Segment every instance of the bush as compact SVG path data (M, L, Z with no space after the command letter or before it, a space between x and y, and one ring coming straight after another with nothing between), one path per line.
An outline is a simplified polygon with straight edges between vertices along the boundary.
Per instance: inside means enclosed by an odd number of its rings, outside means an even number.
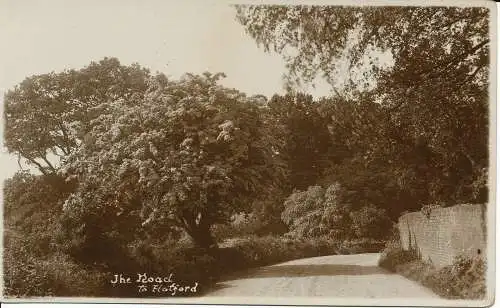
M345 240L340 244L338 253L343 254L349 254L370 253L377 253L383 250L386 244L385 241L368 238L360 238L362 239Z
M337 182L328 186L326 189L320 186L311 186L305 191L295 191L285 200L284 209L281 216L284 223L288 225L290 231L288 234L297 238L315 238L327 236L338 241L343 241L349 239L364 239L369 238L380 241L387 239L390 230L393 223L387 214L385 210L372 205L362 207L356 210L355 208L342 202L342 196L345 191Z
M443 268L433 272L422 282L443 297L457 299L479 299L484 298L486 291L486 279L485 281L486 268L484 260L479 258L475 259L458 256L452 265Z
M384 249L379 260L379 266L387 269L391 271L396 272L397 271L397 267L401 265L408 264L414 261L419 260L418 252L414 250L404 250L399 247L390 247L390 246Z
M220 242L237 237L246 237L254 235L262 236L273 235L280 235L287 232L287 227L281 220L278 214L278 218L270 209L271 213L264 211L268 208L264 208L264 210L258 211L254 211L250 213L239 213L232 216L230 222L227 224L217 224L212 227L212 235ZM259 206L263 207L265 206L261 205Z
M5 295L9 297L58 296L102 296L106 291L105 278L110 276L105 272L88 269L78 264L65 254L61 253L57 241L60 230L59 218L62 199L66 196L70 187L61 183L60 179L54 176L50 177L37 176L22 172L18 172L13 178L6 180L4 188L4 250L3 259Z
M5 296L10 297L58 296L72 297L70 296L103 296L106 291L106 278L111 276L109 274L93 270L88 270L75 263L63 254L53 254L43 259L30 255L25 246L21 245L16 247L12 246L4 249L4 275Z
M327 239L303 240L292 239L283 237L266 236L264 237L249 237L236 243L233 247L223 248L219 250L219 263L224 266L223 273L231 272L231 271L254 267L263 266L292 260L301 258L321 256L324 255L337 254L340 246L334 241Z
M453 264L439 269L429 263L422 261L418 253L414 250L404 250L398 245L393 242L384 250L379 261L379 266L400 274L408 278L418 282L434 291L437 294L443 297L451 299L483 299L486 293L485 269L485 262L480 258L473 258L462 256L456 258Z
M203 290L206 286L212 282L218 277L217 266L217 261L213 251L194 247L189 243L182 244L171 242L167 242L162 245L150 245L146 242L140 242L130 247L130 253L136 262L136 270L131 270L130 275L136 275L136 273L147 273L150 275L163 277L173 273L173 279L176 283L192 285L196 282L199 284L199 290ZM137 296L137 289L131 289L132 294L121 294L121 296ZM179 292L178 296L186 295ZM160 292L157 296L164 296Z

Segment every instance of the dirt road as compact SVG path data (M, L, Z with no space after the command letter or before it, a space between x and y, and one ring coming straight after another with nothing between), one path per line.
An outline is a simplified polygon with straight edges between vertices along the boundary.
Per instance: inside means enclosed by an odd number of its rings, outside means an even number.
M215 288L208 296L259 296L266 297L315 296L361 298L415 298L438 299L439 297L431 291L424 287L399 275L391 273L377 266L379 254L360 254L356 255L341 255L320 257L296 260L271 266L255 269L218 283Z

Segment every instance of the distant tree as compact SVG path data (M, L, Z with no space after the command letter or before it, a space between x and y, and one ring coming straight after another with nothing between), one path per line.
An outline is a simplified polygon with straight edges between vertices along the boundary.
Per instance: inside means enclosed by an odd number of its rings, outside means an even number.
M312 186L304 191L297 191L291 194L286 200L284 204L284 209L281 216L283 221L288 226L290 234L296 237L303 238L311 238L323 236L331 236L337 239L344 239L350 236L350 225L349 208L342 204L339 199L340 184L332 184L326 190L320 186Z
M81 142L88 122L98 116L94 108L100 104L122 98L129 99L134 95L142 95L147 87L149 72L138 65L124 66L115 58L105 58L98 62L93 62L85 68L78 70L68 70L58 73L50 73L28 77L21 83L5 94L5 145L10 152L23 159L44 174L55 174L58 168L59 160L65 158L77 148Z
M76 180L79 184L77 191L69 197L64 206L65 211L76 223L75 228L86 226L85 220L80 219L90 213L109 213L109 218L130 215L138 217L145 228L151 224L159 224L182 229L189 234L197 245L206 248L216 245L210 231L213 224L227 221L234 212L248 211L251 202L271 191L273 187L279 185L283 169L273 148L273 135L265 118L266 106L257 98L249 98L235 90L222 87L216 83L221 75L205 74L201 76L187 75L179 81L171 81L158 77L143 97L135 96L103 102L93 109L100 114L89 122L90 129L80 147L69 156L61 171L70 179Z

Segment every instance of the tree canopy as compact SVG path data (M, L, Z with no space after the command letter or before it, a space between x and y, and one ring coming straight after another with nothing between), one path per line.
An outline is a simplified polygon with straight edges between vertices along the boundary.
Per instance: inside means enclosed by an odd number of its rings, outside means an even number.
M151 85L144 97L138 96L105 102L95 107L99 115L89 123L90 129L80 147L69 156L62 170L71 179L76 179L79 184L77 191L65 202L66 211L77 217L81 212L112 211L117 216L134 214L140 216L142 225L161 223L185 230L200 246L207 247L215 244L210 235L211 224L225 221L237 210L248 210L248 203L274 186L279 184L283 170L273 149L274 142L265 117L261 115L265 107L259 99L248 97L237 91L217 85L220 75L206 74L202 76L186 75L181 81L170 81L160 75Z
M360 81L368 82L368 78L377 78L389 72L394 79L399 78L402 83L412 81L406 86L417 86L419 82L441 77L453 72L452 78L468 73L467 81L485 81L485 70L488 64L489 26L488 22L489 12L488 8L472 7L366 7L318 6L236 5L237 19L253 39L267 51L274 51L283 55L287 65L289 81L293 83L302 81L310 82L320 75L333 85L339 86L338 79L347 79L342 83L350 92L357 86L366 89L363 82L360 86ZM340 76L343 64L347 66L346 74ZM382 58L392 59L385 64L380 62Z
M136 64L129 66L124 66L115 58L106 58L98 62L94 62L80 70L68 70L58 73L52 72L47 74L35 75L27 78L17 86L5 94L5 117L6 121L5 138L5 145L9 152L16 155L35 167L44 174L53 174L57 172L59 160L70 154L80 143L82 139L82 134L86 129L85 125L96 116L92 108L104 102L130 97L134 94L140 94L145 91L150 72Z

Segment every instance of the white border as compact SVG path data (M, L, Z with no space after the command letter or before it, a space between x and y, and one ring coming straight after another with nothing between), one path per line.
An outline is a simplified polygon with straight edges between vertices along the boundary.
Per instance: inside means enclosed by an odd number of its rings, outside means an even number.
M128 304L132 303L139 304L149 303L164 304L190 304L202 307L206 305L298 305L309 306L313 305L340 306L420 306L467 307L481 307L493 305L495 290L495 262L488 262L487 283L488 287L486 299L477 301L439 299L435 300L424 300L420 298L382 299L350 298L328 298L296 297L290 298L240 297L212 297L180 298L147 299L137 298L124 299L120 298L50 298L46 297L18 299L2 298L3 303L105 303ZM486 7L490 9L490 91L490 119L489 136L490 140L489 175L489 204L487 208L488 226L488 260L495 260L496 219L496 189L498 189L496 178L497 154L496 148L497 136L497 127L496 123L497 113L496 103L497 93L497 59L498 51L497 32L498 26L497 22L498 8L494 2L478 0L473 1L431 0L403 1L399 0L387 1L378 0L366 1L319 1L315 0L305 1L284 1L272 0L262 1L252 0L248 1L216 0L201 1L219 5L228 4L278 4L291 5L295 4L308 5L336 5L359 6L425 6ZM3 248L3 224L0 242ZM3 206L0 206L0 213L3 218ZM0 279L0 284L3 290L3 279ZM201 0L189 0L193 3ZM0 199L4 193L0 192ZM1 256L4 251L0 251ZM3 261L1 266L3 271Z

